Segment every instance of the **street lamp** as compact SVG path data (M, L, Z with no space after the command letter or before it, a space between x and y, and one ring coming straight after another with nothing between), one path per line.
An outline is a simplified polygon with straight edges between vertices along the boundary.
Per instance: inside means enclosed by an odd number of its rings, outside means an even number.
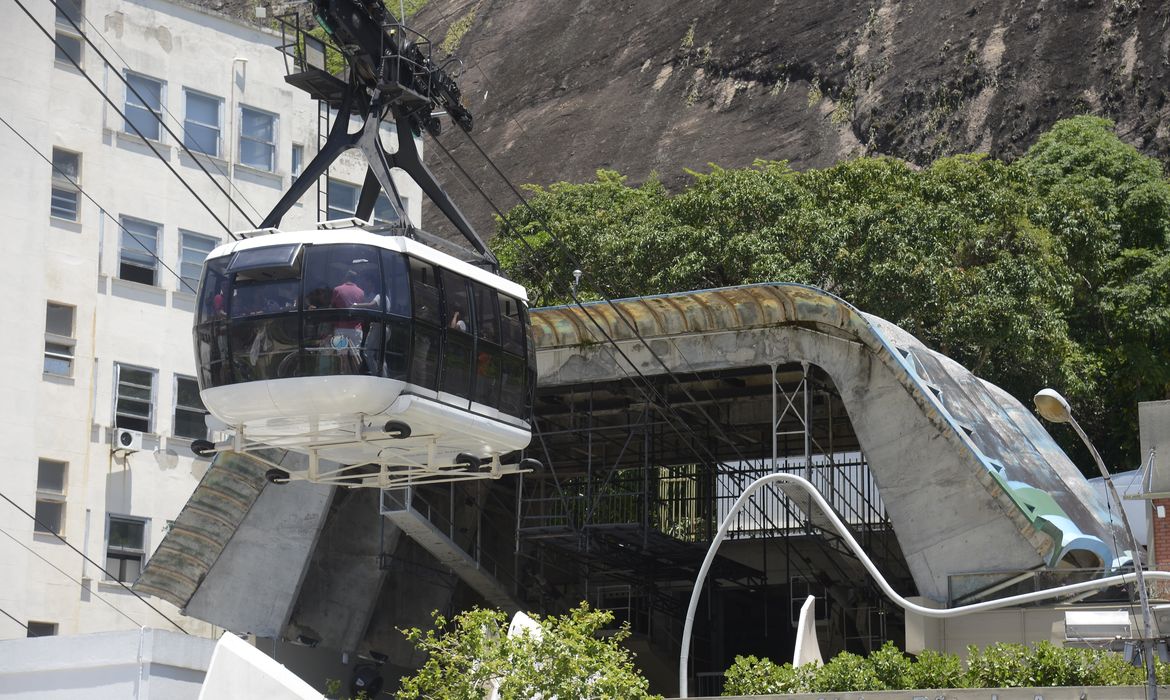
M1102 476L1109 495L1116 504L1121 516L1123 526L1130 540L1136 579L1143 619L1143 654L1147 671L1148 698L1156 700L1157 692L1152 631L1151 613L1144 579L1139 547L1122 502L1112 480L1111 475L1100 455L1084 431L1072 415L1068 402L1063 396L1053 389L1046 388L1039 391L1033 398L1038 413L1045 419L1054 423L1069 423L1090 452Z

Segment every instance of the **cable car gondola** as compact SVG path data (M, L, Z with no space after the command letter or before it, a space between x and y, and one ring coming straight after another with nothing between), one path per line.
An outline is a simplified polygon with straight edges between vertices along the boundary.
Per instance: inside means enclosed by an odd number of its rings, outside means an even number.
M269 477L384 488L404 484L494 477L536 466L533 460L516 463L531 437L530 412L536 372L524 288L498 275L498 263L421 161L411 135L439 129L431 111L441 107L465 130L472 119L460 103L457 86L377 1L316 0L316 16L338 42L351 66L347 83L306 61L309 38L295 23L292 42L284 44L299 68L286 79L339 110L326 143L260 226L211 252L205 262L198 294L194 338L202 400L209 412L233 433L221 442L197 441L192 447L199 454L228 450L265 456L271 448L289 449L307 456L303 470L287 469L287 459ZM326 222L309 231L280 231L280 219L342 152L360 149L370 165L354 219ZM473 246L469 259L442 251L438 240L412 228L390 176L391 166L404 169ZM388 114L398 127L399 147L393 154L383 149L379 126ZM383 190L389 197L389 222L372 223L374 204ZM350 114L364 118L360 131L349 132Z

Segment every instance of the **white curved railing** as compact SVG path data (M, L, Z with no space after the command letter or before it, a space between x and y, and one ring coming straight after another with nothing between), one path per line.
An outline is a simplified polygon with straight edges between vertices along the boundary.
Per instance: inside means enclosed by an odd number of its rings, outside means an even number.
M725 516L709 548L698 573L685 618L679 665L679 698L687 698L687 669L694 618L705 579L719 546L729 530L736 515L753 494L769 483L780 481L792 483L807 492L888 598L904 610L926 617L937 618L951 618L984 611L1127 583L1136 582L1135 573L1122 574L953 608L943 609L929 608L912 602L899 595L889 584L821 494L808 480L792 474L776 473L764 476L749 484ZM1155 580L1170 581L1170 572L1144 571L1146 581Z

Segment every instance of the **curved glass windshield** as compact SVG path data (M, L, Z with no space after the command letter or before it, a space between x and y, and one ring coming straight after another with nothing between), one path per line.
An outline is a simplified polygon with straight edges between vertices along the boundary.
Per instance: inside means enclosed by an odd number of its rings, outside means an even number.
M195 346L202 388L262 380L347 374L386 377L453 396L469 407L482 406L518 416L525 415L534 380L524 303L447 269L389 250L358 244L287 244L248 249L206 262L196 310Z

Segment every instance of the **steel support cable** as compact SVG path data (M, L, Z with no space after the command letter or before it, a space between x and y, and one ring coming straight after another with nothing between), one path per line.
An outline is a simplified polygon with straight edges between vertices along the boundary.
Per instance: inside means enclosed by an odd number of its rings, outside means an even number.
M719 464L723 463L708 448L683 417L657 388L651 380L638 369L636 364L631 360L604 328L591 311L578 300L575 293L570 290L576 304L602 335L612 349L606 348L615 359L614 352L620 355L644 383L645 387L640 389L644 397L653 402L660 403L677 420L684 425L682 430L664 414L664 418L668 418L667 423L679 438L686 442L683 430L690 434L691 438L696 438L696 442L691 444L691 448L701 460L705 452L710 464ZM435 142L454 165L479 192L500 217L505 226L512 228L507 218L486 192L470 175L454 156L446 146L436 139ZM715 426L726 443L732 447L741 462L748 461L739 450L737 445L728 438L726 434L717 423L710 418L700 406L700 410L707 421ZM520 197L522 204L537 217L551 237L556 240L564 255L572 262L572 254L563 243L550 231L546 222ZM477 148L483 156L492 166L500 177L511 186L506 176L501 172L484 152L475 144ZM536 253L522 236L516 236L534 260ZM681 387L681 383L656 353L654 355L670 375ZM649 345L636 329L631 326L632 330L638 338L642 340L643 345L649 349ZM785 502L784 508L794 515L799 515L789 503ZM761 507L756 506L764 521L771 521ZM634 379L626 368L622 367L622 371L632 380ZM550 279L548 272L542 272L542 277L546 280ZM702 453L694 448L694 443L702 447ZM684 387L684 391L693 402L695 397L689 395ZM520 196L513 185L513 192ZM619 311L618 316L624 318ZM618 366L623 366L619 361Z
M83 16L84 22L91 28L93 33L100 37L110 50L127 69L131 68L128 62L121 55L113 44L107 39L93 22L88 17ZM177 143L198 163L198 157L189 151L185 144L187 138L191 138L199 147L203 147L202 143L183 128L182 133L185 139L176 139ZM257 216L261 216L261 212L256 207L240 189L234 185L229 178L228 183L230 189L234 190L237 194ZM161 105L162 111L173 119L178 123L179 119L167 106L164 101ZM228 175L218 164L212 163L217 174L224 177L228 177ZM106 64L113 67L112 62L105 58L95 46L94 49ZM79 29L78 31L81 36L86 37L86 42L92 46L92 42L88 39L88 33L83 32ZM249 217L236 205L236 210L241 212L249 222L250 225L255 225ZM76 29L77 26L67 13L62 13ZM141 101L141 95L127 83L127 85ZM160 124L165 128L167 128L160 118ZM173 132L168 128L168 133L174 136ZM57 5L57 0L49 0ZM121 76L124 84L126 83L125 78ZM204 169L205 174L211 175ZM228 199L232 200L229 194ZM203 168L202 163L199 168Z
M80 587L85 588L84 582L74 577L54 564L10 533L0 527L0 532L30 553ZM143 628L142 624L117 607L103 596L97 593L93 593L96 597L120 615L128 620L138 628Z
M2 608L0 608L0 612L14 622L22 627L26 630L28 630L28 625L19 621L19 620Z
M196 290L189 285L181 275L168 265L152 250L148 247L132 232L127 229L120 221L109 214L107 209L100 204L74 180L43 153L4 118L0 115L0 122L10 130L41 158L50 164L54 171L60 174L88 200L99 209L102 214L128 235L147 253L159 263L165 270L173 275L180 283L194 294Z
M594 315L577 297L571 288L570 292L576 304L613 349L609 351L612 357L615 350L653 393L653 398L662 404L693 438L697 439L712 464L723 464L694 431L685 417L680 414L648 377L642 373L604 328ZM741 463L750 462L721 427L702 407L660 356L650 348L649 344L636 328L616 307L610 299L602 294L605 300L664 369L669 377L682 389L684 394L696 406L706 422L714 427L724 442L730 446ZM467 134L468 138L501 178L505 181L520 200L522 205L529 210L557 244L565 259L576 264L572 251L553 233L544 218L535 211L477 143ZM447 156L480 193L510 230L514 230L507 218L494 202L454 157L443 143L435 141ZM770 523L777 529L764 509L757 505L757 514L764 523ZM799 516L799 512L784 498L782 502L788 515ZM529 259L535 259L536 253L522 236L516 237L532 257ZM665 417L678 437L685 440L677 425ZM542 272L541 277L546 280L550 279L548 272ZM622 372L633 379L628 370L623 367ZM650 395L643 390L643 395L650 399ZM672 344L678 349L673 339L669 339ZM703 456L696 450L696 456ZM535 264L533 269L539 269Z
M44 35L56 46L60 48L68 60L94 89L102 96L105 101L144 142L152 152L196 199L233 240L237 239L232 231L174 167L159 151L153 142L145 136L137 126L130 121L122 110L121 111L109 96L82 68L79 64L32 14L21 0L13 0Z
M1136 573L1116 575L952 608L930 608L910 601L898 594L886 580L822 495L811 482L795 474L773 473L762 477L749 484L730 509L708 549L692 591L683 630L679 667L680 698L687 698L687 668L694 617L704 582L719 546L729 530L735 515L757 491L775 481L788 482L806 491L888 599L905 611L929 618L946 619L1088 591L1136 582ZM1170 572L1145 571L1146 580L1170 581Z
M91 558L49 527L2 492L0 492L0 498L7 502L42 528L46 533L51 535L82 557L86 561L94 566L102 573L126 591L133 595L155 612L165 619L185 634L189 634L186 630L165 613L149 602L145 598L128 586Z

